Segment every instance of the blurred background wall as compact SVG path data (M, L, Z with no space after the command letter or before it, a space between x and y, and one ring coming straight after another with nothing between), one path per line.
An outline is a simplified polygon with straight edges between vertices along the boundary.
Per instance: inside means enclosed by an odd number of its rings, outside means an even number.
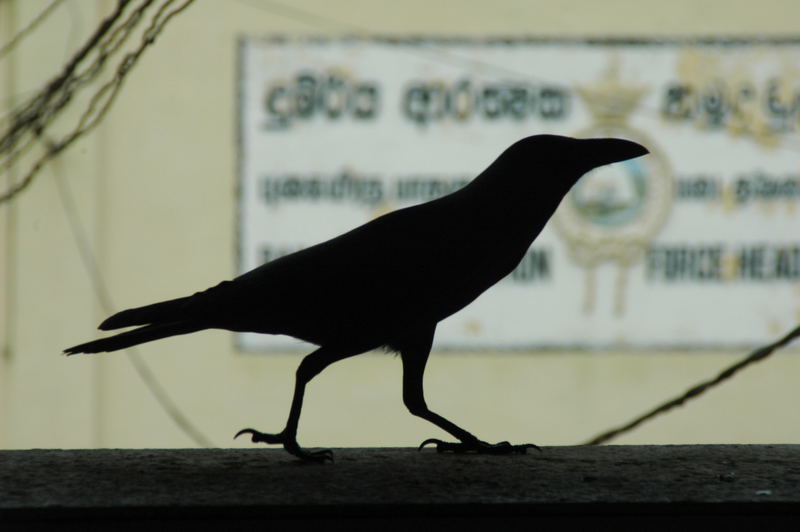
M237 275L238 102L237 43L243 36L412 36L598 38L797 37L798 2L777 0L595 1L319 1L199 0L175 16L129 75L101 124L46 165L31 186L0 209L0 445L5 448L56 447L191 447L203 442L219 446L249 446L248 442L230 439L243 426L278 432L286 419L296 367L304 353L246 353L237 349L231 332L209 331L140 346L137 354L182 417L207 439L192 438L167 412L126 353L63 357L61 349L97 337L96 326L107 314L98 292L117 310L188 294ZM425 378L429 406L487 440L531 441L541 445L575 444L628 419L716 373L747 353L746 345L735 349L608 349L433 353ZM800 442L794 406L800 399L800 359L789 349L748 370L706 396L619 439L617 443L757 443ZM442 433L406 412L401 400L399 359L384 353L372 353L334 364L309 385L298 440L306 446L405 446ZM117 4L111 1L69 0L59 3L38 27L0 57L0 105L4 118L54 77ZM0 0L0 43L6 43L51 4L46 0ZM3 190L19 181L35 157L30 154L2 174ZM799 319L797 307L763 343L770 342ZM59 129L66 134L84 107L78 106ZM542 313L538 326L547 327L548 313ZM706 319L722 320L729 308ZM800 298L796 282L786 287Z

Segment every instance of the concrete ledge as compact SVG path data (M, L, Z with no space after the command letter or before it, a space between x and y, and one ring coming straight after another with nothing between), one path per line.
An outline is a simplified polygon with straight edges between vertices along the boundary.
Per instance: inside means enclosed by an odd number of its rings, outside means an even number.
M0 529L31 524L76 527L140 526L146 523L183 524L205 529L262 524L338 523L353 529L381 527L404 528L423 522L447 529L478 525L528 526L553 521L590 521L593 526L606 523L696 522L698 518L713 518L713 524L782 523L800 517L800 445L717 445L709 446L650 446L550 447L521 456L440 455L431 450L384 448L335 450L336 463L323 465L299 463L280 449L148 450L40 450L0 451Z

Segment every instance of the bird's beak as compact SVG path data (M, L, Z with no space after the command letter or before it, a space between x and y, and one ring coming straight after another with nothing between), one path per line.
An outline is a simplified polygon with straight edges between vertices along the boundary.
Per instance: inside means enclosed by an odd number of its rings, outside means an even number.
M587 161L591 162L592 167L597 167L638 157L649 153L649 150L643 146L635 142L627 140L615 138L594 138L580 140L581 154Z

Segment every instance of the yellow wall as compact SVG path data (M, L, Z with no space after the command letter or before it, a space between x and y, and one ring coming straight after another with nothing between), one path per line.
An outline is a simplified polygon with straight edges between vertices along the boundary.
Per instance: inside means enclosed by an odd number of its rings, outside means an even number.
M62 194L70 194L117 309L185 295L235 275L236 173L236 38L241 35L343 34L565 36L796 35L800 4L793 0L553 1L355 1L293 0L290 5L321 17L302 16L273 2L205 0L180 13L132 73L103 125L46 168L32 187L11 204L0 206L0 339L0 447L183 447L195 445L166 415L143 384L124 353L65 358L59 354L62 348L96 337L96 324L104 318L69 224ZM428 405L487 440L510 439L548 445L576 443L637 414L716 373L744 352L638 352L433 354L426 378ZM230 332L211 331L147 344L138 351L181 409L217 446L251 445L229 439L242 426L278 431L285 421L299 354L252 355L235 352ZM800 400L800 357L785 351L760 364L709 395L620 439L618 443L800 442L795 406ZM310 385L299 433L302 444L337 446L411 445L442 432L406 412L400 399L400 360L384 354L369 354L333 365ZM66 0L45 24L0 62L0 103L4 114L50 78L115 4L109 1ZM35 0L0 0L0 42L5 42L50 2Z

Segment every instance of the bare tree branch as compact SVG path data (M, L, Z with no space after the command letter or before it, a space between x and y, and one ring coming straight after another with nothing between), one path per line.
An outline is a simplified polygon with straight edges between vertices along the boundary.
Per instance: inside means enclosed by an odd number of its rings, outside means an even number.
M76 98L78 91L101 75L108 60L120 50L139 22L144 18L145 12L155 4L155 0L142 0L128 16L124 18L125 10L132 0L118 0L116 8L98 27L81 48L64 67L63 71L25 104L11 114L9 126L0 139L0 171L4 171L18 164L22 155L43 139L52 124ZM157 9L149 24L143 32L138 46L121 57L111 78L97 89L72 130L60 136L50 134L45 137L53 140L41 143L44 147L44 153L36 159L24 173L22 178L0 194L0 204L10 200L26 189L33 181L43 166L79 138L92 130L101 122L117 95L125 79L147 48L152 45L171 19L190 5L195 0L186 0L173 7L177 0L165 0ZM85 62L91 55L94 59L86 65Z

